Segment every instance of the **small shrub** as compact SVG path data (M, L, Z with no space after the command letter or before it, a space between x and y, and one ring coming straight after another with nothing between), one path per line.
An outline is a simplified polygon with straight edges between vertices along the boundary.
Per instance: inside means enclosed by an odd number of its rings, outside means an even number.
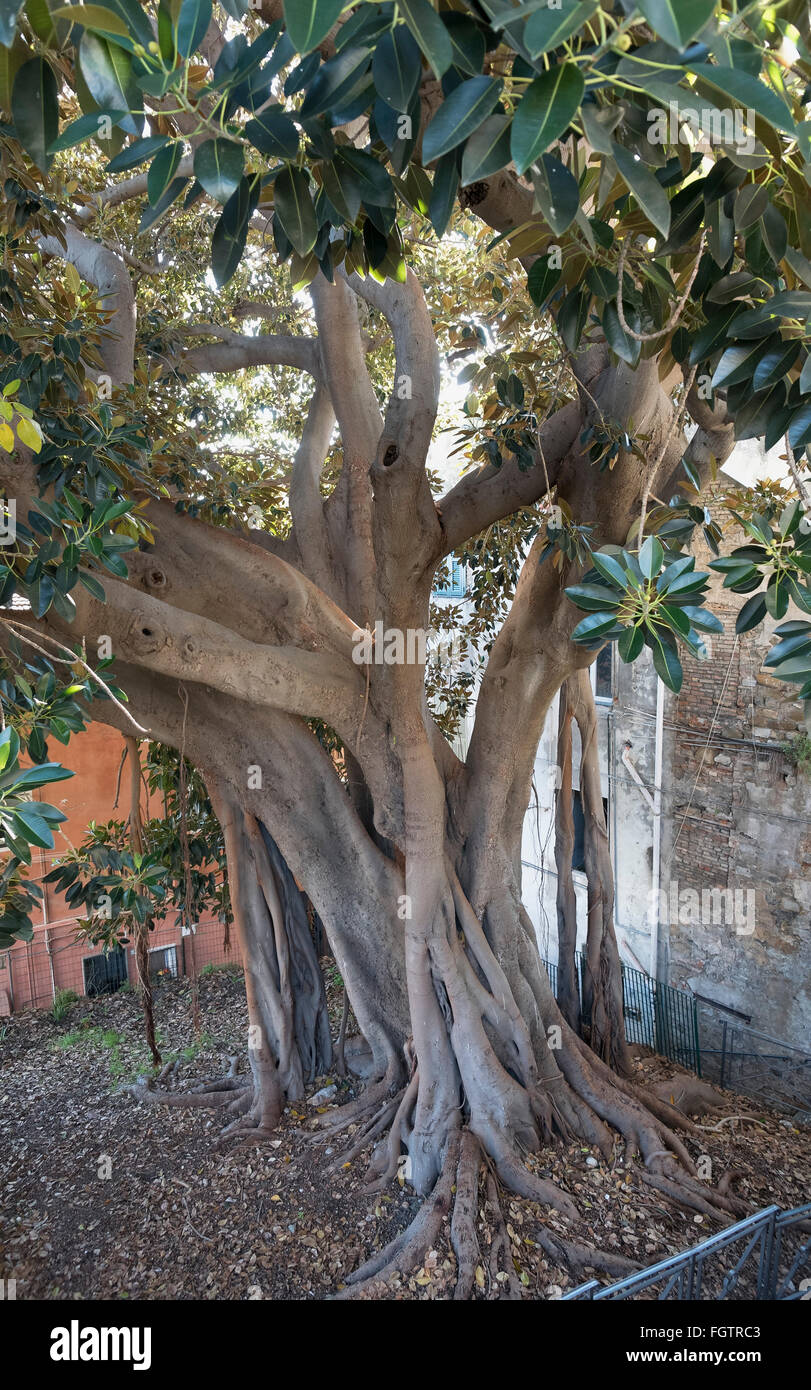
M58 989L55 994L51 1010L50 1010L52 1018L57 1022L61 1022L70 1011L78 999L78 995L72 990L68 989Z
M807 732L797 735L789 741L781 745L782 751L793 767L800 773L807 775L811 772L811 737Z

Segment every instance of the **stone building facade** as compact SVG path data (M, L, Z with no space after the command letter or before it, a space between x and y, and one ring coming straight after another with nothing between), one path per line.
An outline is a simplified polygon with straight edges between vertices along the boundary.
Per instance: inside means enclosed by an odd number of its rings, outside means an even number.
M603 788L615 875L617 936L624 963L660 981L691 992L698 1000L703 1045L714 1047L725 1025L751 1029L811 1053L811 760L803 764L802 753L811 753L811 730L802 706L789 698L792 689L763 670L774 624L736 638L735 616L743 600L723 589L714 582L708 606L723 619L725 634L712 638L707 661L684 660L684 686L677 697L662 687L646 652L630 668L614 657L596 688ZM557 707L551 709L537 756L533 797L526 820L522 857L524 902L534 922L543 955L557 959L554 844ZM586 936L586 879L575 869L580 943ZM579 757L576 729L572 786L578 787ZM702 568L710 557L698 552L697 567Z

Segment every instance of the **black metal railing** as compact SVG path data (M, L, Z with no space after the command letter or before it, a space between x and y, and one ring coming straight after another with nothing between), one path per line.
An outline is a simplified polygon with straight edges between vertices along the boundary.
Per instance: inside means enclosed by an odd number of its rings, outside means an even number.
M713 1236L679 1255L671 1257L611 1285L602 1285L593 1279L562 1296L564 1300L623 1300L648 1295L659 1301L748 1299L794 1301L811 1295L811 1279L803 1276L811 1267L811 1208L810 1204L784 1212L776 1206L771 1206Z
M723 1020L718 1023L704 1019L702 1023L703 1040L701 1049L705 1064L705 1075L723 1088L734 1090L791 1110L811 1108L811 1057L796 1047L747 1027ZM719 1045L708 1046L710 1041Z
M629 1042L645 1045L701 1075L701 1059L696 1001L693 995L651 978L643 972L622 964L623 1000L626 1034ZM577 952L576 961L581 1007L584 999L583 983L586 961L583 953ZM553 991L557 994L557 966L548 961L544 961Z

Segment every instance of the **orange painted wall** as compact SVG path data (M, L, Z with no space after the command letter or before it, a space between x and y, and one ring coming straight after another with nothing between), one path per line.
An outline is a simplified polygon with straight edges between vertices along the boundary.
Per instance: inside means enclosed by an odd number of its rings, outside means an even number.
M79 845L91 820L101 822L126 816L129 791L126 768L117 810L114 804L123 743L120 733L96 722L83 733L74 736L66 749L52 742L50 756L74 770L74 778L39 789L39 797L57 806L68 817L58 830L54 851L33 850L32 875L40 879L69 844ZM66 988L84 994L83 958L100 952L75 939L75 917L61 896L46 886L44 910L34 916L34 940L30 943L19 942L7 952L0 954L0 1015L28 1007L50 1007L55 989ZM228 953L224 948L224 925L210 917L199 922L193 945L196 970L209 963L240 962L235 939ZM150 947L176 946L178 973L189 973L191 966L191 943L174 924L174 912L166 921L157 925L150 937ZM153 798L148 813L160 814L160 798ZM135 978L131 947L127 951L130 980Z

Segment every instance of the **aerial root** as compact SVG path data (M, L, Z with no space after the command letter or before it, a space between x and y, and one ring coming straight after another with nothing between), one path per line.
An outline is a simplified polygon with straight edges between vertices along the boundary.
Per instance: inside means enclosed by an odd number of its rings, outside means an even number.
M400 1161L401 1150L406 1137L411 1114L417 1098L418 1084L418 1072L416 1068L408 1085L395 1099L395 1112L388 1135L382 1142L372 1160L367 1177L369 1191L382 1190L396 1174Z
M215 1143L214 1148L220 1149L228 1145L231 1153L251 1146L258 1143L274 1140L278 1137L276 1128L248 1120L237 1120L222 1131Z
M442 1169L433 1190L421 1207L411 1224L380 1251L376 1253L347 1278L346 1286L337 1296L340 1300L355 1297L384 1282L397 1271L404 1272L420 1264L437 1239L444 1219L451 1207L460 1149L460 1130L456 1128L451 1131L447 1143Z

